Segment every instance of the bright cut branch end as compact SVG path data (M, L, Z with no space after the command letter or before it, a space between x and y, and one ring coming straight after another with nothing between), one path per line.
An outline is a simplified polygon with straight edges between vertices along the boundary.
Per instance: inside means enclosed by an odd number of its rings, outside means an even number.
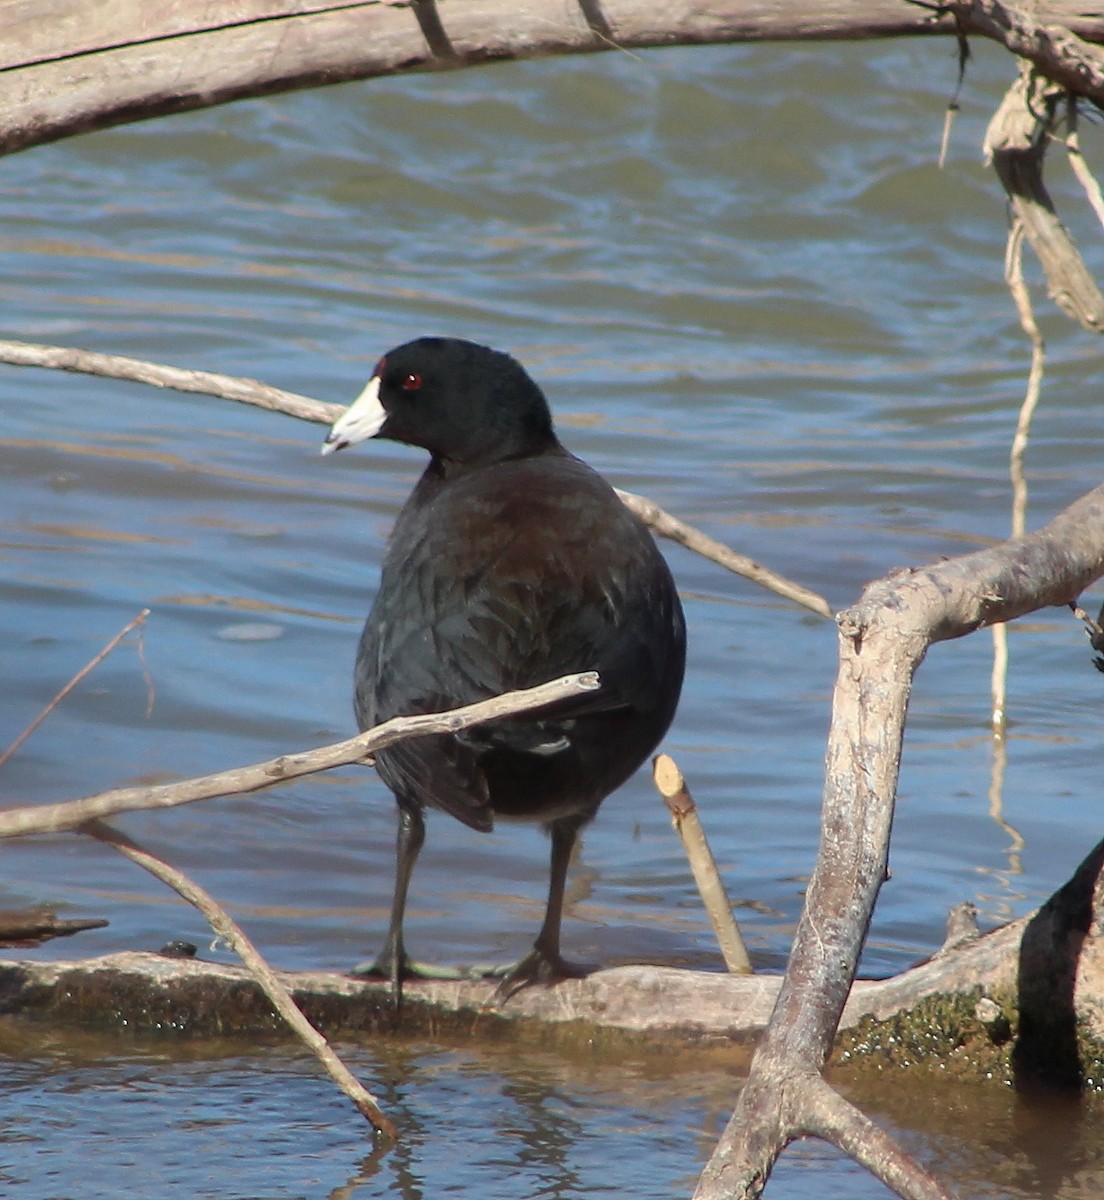
M753 969L710 848L693 799L687 788L682 773L673 759L664 753L653 760L653 776L655 784L672 815L672 822L681 839L706 910L712 924L728 970L735 974L752 974Z

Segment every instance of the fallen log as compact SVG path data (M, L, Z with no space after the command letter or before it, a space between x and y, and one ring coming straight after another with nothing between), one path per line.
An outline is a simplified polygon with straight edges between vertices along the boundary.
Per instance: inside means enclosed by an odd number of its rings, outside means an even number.
M396 1032L413 1035L447 1032L480 1035L513 1031L529 1039L537 1026L566 1031L572 1036L584 1025L591 1039L627 1035L700 1044L724 1042L750 1045L765 1030L782 980L779 976L714 973L662 966L618 966L548 987L527 988L500 1006L493 1003L497 979L409 980L404 990L404 1007L397 1026L387 981L364 980L334 972L276 972L306 1016L328 1034ZM39 962L0 958L0 1014L45 1017L57 1023L210 1036L274 1033L284 1028L245 968L230 964L144 952L121 952L84 960ZM971 992L1004 993L1015 987L1017 947L1029 917L958 947L888 980L857 980L840 1027L851 1030L864 1021L867 1041L875 1043L868 1023L896 1019L934 997Z
M1086 65L1086 40L1104 39L1102 16L1066 0L1033 4L1029 18L1007 3L904 3L898 0L718 0L708 5L686 0L657 5L653 0L335 0L241 0L233 6L197 4L192 0L118 0L111 4L64 0L45 6L36 0L0 0L0 155L94 129L256 96L402 72L448 69L507 59L681 45L786 39L825 40L977 32L1007 44L1081 95L1099 92L1099 74Z
M1023 1084L1030 1079L1083 1087L1104 1075L1104 846L1101 841L1064 886L1036 912L983 935L953 933L940 953L893 978L856 981L844 1011L834 1064L910 1066L956 1062L960 1070L1005 1083ZM494 1003L495 979L409 980L402 1015L396 1022L387 981L363 980L332 972L277 972L305 1014L329 1035L394 1033L466 1036L514 1036L596 1044L623 1039L749 1051L770 1019L782 980L778 976L713 973L660 966L619 966L545 988L529 987L502 1004ZM20 1015L58 1022L180 1035L221 1036L279 1032L284 1026L244 967L161 953L122 952L81 961L36 962L0 958L0 1015Z

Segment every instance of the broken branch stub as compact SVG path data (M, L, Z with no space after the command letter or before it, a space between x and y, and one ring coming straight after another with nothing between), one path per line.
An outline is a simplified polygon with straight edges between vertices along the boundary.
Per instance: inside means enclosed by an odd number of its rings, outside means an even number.
M1065 113L1066 89L1041 75L1025 61L991 121L984 140L984 148L1006 192L1014 218L1019 221L1044 270L1049 295L1063 312L1091 332L1104 332L1104 298L1056 211L1042 176L1047 147Z

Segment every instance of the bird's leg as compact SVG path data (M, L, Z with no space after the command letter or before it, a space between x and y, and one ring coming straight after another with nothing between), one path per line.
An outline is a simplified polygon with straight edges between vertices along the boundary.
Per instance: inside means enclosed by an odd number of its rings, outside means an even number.
M350 974L359 977L384 978L390 980L393 1006L397 1010L401 1008L403 980L409 978L457 979L465 977L467 973L458 969L416 962L408 957L404 948L403 925L408 890L414 867L425 838L425 823L420 807L399 803L399 824L396 848L396 874L388 933L384 947L375 961L358 964Z
M403 923L409 884L416 861L425 839L424 817L416 805L399 804L399 822L396 846L396 873L388 932L384 947L374 962L359 964L352 973L358 976L381 976L390 980L393 1005L397 1010L401 1005L403 979L410 974L409 963L404 947Z
M565 961L560 955L560 934L566 877L573 849L583 821L574 817L551 823L549 828L551 843L549 891L544 921L532 948L517 964L493 973L502 977L495 993L495 999L501 1002L507 1000L520 989L532 983L551 983L561 979L583 977L588 968Z

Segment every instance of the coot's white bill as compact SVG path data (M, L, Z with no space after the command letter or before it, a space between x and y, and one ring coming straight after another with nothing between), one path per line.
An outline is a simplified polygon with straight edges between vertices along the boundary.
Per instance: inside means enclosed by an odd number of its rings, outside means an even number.
M324 455L373 437L380 431L387 417L387 413L379 400L380 379L377 374L368 383L361 394L333 425L324 442L322 449Z

